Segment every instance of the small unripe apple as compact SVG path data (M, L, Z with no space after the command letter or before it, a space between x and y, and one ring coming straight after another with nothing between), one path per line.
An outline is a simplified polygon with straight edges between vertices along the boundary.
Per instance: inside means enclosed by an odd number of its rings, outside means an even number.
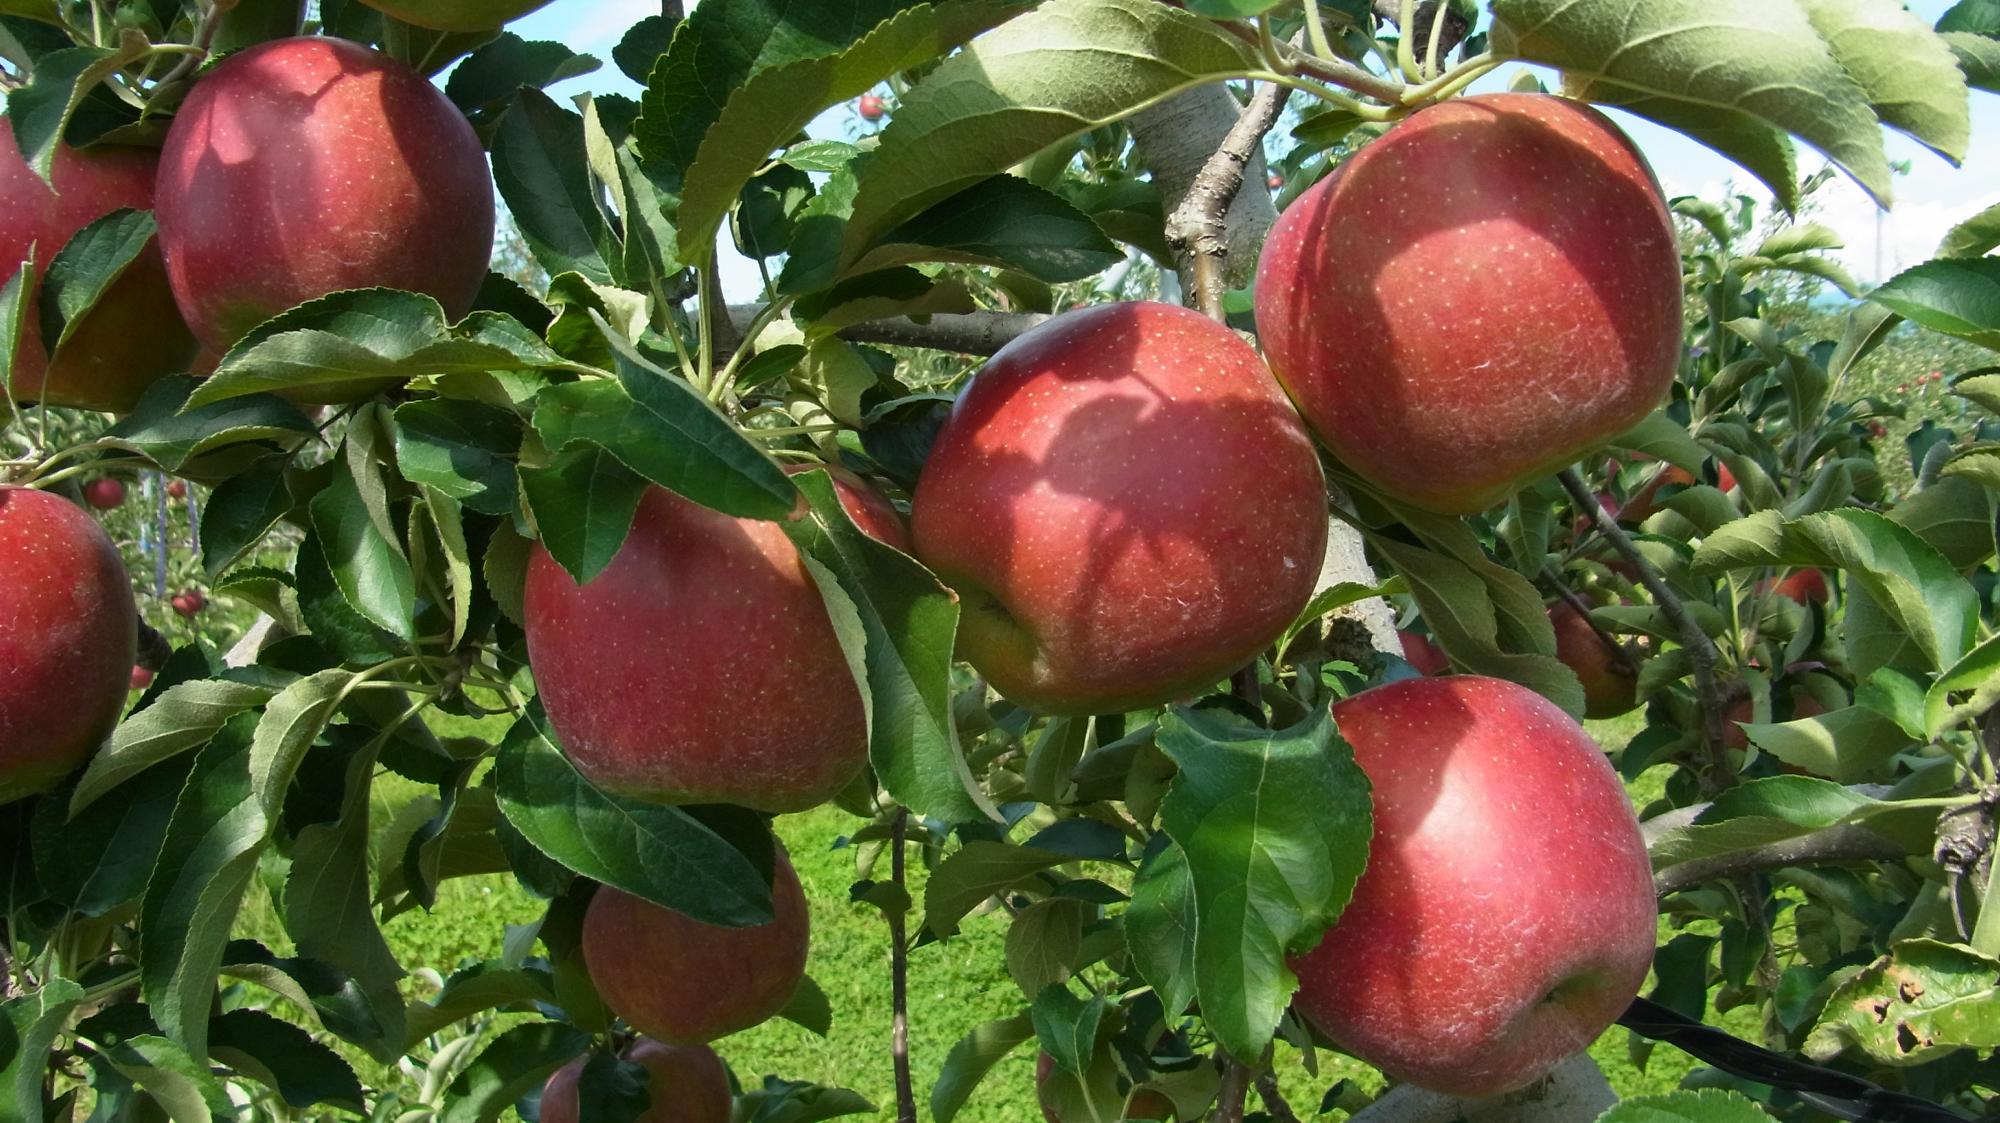
M390 56L340 39L316 36L267 42L232 55L201 77L173 119L161 158L156 210L162 248L179 308L203 345L220 354L262 321L292 307L339 290L384 287L431 294L454 320L468 312L487 274L494 229L493 191L484 152L469 123L438 88Z
M84 486L83 493L86 502L94 508L101 510L110 510L122 506L126 497L126 489L122 481L111 477L102 477L91 481Z
M410 25L436 30L458 32L475 32L496 29L544 6L550 0L361 0L367 5Z
M185 499L187 492L185 481L178 479L173 479L166 484L165 491L170 498L177 500Z
M863 119L871 122L881 119L886 114L886 104L883 98L878 95L870 93L861 95L857 103L857 111Z
M142 665L135 664L131 669L130 690L143 690L149 687L155 679L155 671Z
M1539 94L1499 93L1451 99L1414 112L1306 192L1282 215L1265 244L1256 285L1257 319L1266 356L1315 432L1347 466L1383 492L1445 515L1479 513L1529 482L1549 475L1647 417L1671 386L1680 354L1682 283L1676 236L1656 180L1639 152L1607 117L1580 102Z
M127 698L136 660L137 622L128 576L117 549L95 521L75 505L49 492L0 486L0 804L42 791L85 762L113 729Z
M1601 750L1576 721L1526 687L1476 675L1399 679L1335 705L1334 721L1372 785L1375 836L1350 904L1315 949L1290 961L1300 983L1295 1006L1341 1047L1397 1078L1460 1097L1492 1096L1526 1086L1595 1040L1632 1001L1652 964L1657 914L1650 864L1629 797Z
M1577 675L1584 689L1586 718L1602 719L1626 714L1637 706L1637 677L1627 659L1579 612L1566 601L1558 601L1550 605L1548 612L1555 635L1555 656Z
M1450 661L1445 652L1428 637L1422 634L1405 630L1398 630L1398 636L1405 661L1423 675L1443 674L1450 671Z
M727 1071L719 1056L705 1045L673 1046L642 1037L622 1053L623 1060L643 1066L648 1072L649 1107L631 1123L729 1123L733 1102ZM552 1075L545 1086L540 1105L540 1123L580 1123L580 1082L589 1057L579 1057Z
M17 401L113 412L129 411L148 385L160 377L187 369L195 345L175 306L157 244L148 244L95 304L50 367L40 326L39 283L28 286L22 336L16 351L10 386ZM38 279L72 236L97 219L119 209L152 210L158 153L140 148L106 145L79 150L60 144L55 155L51 184L42 180L22 159L9 119L0 116L0 285L12 277L33 247Z
M1099 715L1160 703L1203 690L1245 665L1274 641L1310 598L1325 550L1327 513L1324 483L1307 433L1252 347L1223 325L1179 306L1143 302L1099 305L1065 313L1009 342L968 384L937 437L914 495L912 524L918 557L963 599L958 651L1008 700L1042 713Z
M525 629L531 665L551 724L568 759L594 784L624 796L667 803L732 803L775 813L806 810L838 794L866 764L867 728L861 695L817 586L782 528L773 522L729 517L657 487L643 496L628 538L608 567L587 585L579 586L539 544L534 548L525 587Z
M809 941L809 920L806 902L792 863L780 849L772 889L773 921L757 927L731 928L707 924L610 887L599 888L586 909L581 946L590 977L607 1006L643 1034L671 1044L703 1044L759 1024L778 1014L790 1001L804 975Z

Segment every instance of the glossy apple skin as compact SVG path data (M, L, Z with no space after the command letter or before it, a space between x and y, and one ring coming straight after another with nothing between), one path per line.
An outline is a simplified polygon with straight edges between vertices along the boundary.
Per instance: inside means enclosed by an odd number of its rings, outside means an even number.
M879 95L865 94L858 99L857 110L862 119L873 122L880 119L886 114L886 106L884 101Z
M581 944L589 975L607 1006L640 1032L672 1045L703 1044L765 1022L787 1006L804 975L809 941L809 921L806 900L789 859L780 850L772 892L774 920L758 927L732 928L709 925L609 887L600 888L587 906Z
M842 508L859 529L870 536L905 553L911 553L913 548L904 518L896 507L860 477L843 468L820 464L791 464L784 467L786 474L795 475L820 468L829 472Z
M1587 619L1567 602L1559 601L1549 605L1548 615L1555 634L1555 656L1578 676L1585 693L1585 718L1602 719L1625 714L1637 707L1637 678Z
M462 32L484 31L498 28L546 5L550 0L362 0L366 5L411 25L436 30Z
M126 497L126 490L123 482L117 479L107 477L93 480L84 486L83 493L85 500L91 507L101 510L111 510L123 505Z
M971 380L939 434L914 495L912 528L918 557L963 598L959 651L1010 701L1047 714L1111 713L1164 702L1202 690L1244 665L1274 640L1309 599L1324 555L1327 517L1324 484L1308 435L1254 351L1230 330L1185 308L1155 303L1122 303L1067 312L1009 343Z
M1374 787L1375 832L1368 863L1349 906L1317 947L1291 963L1300 980L1296 1006L1337 1044L1394 1077L1458 1096L1490 1096L1527 1085L1594 1041L1635 996L1652 962L1657 914L1651 872L1634 813L1615 771L1583 728L1544 698L1516 684L1478 676L1404 679L1363 692L1333 707L1336 723Z
M1449 659L1443 650L1427 636L1414 632L1399 630L1397 634L1405 661L1423 675L1435 675L1448 673L1451 669Z
M540 696L566 756L596 785L624 796L665 803L731 803L774 813L808 810L837 794L864 767L868 736L862 699L819 592L783 529L774 522L732 518L655 487L642 498L628 539L607 569L580 588L538 543L533 551L525 588L526 638Z
M650 1105L632 1123L730 1123L733 1102L727 1072L719 1056L705 1045L673 1046L642 1037L622 1054L624 1060L644 1066L649 1074ZM589 1057L579 1057L552 1075L544 1088L540 1108L540 1123L579 1123L579 1084Z
M271 41L230 56L197 83L172 123L161 158L156 210L167 268L181 310L203 346L220 355L254 326L282 311L338 290L385 287L430 294L456 319L468 312L486 275L494 232L493 191L484 153L469 123L438 89L401 62L358 44L318 36Z
M39 284L32 289L11 379L17 401L113 412L128 411L154 379L186 370L194 355L194 343L176 308L156 242L147 246L79 325L51 372L40 327ZM36 176L21 157L9 120L0 116L0 284L14 275L33 247L38 279L73 235L97 219L122 208L152 210L158 155L150 150L105 145L83 150L59 146L53 165L53 188Z
M1264 247L1255 291L1260 338L1270 364L1322 441L1350 468L1387 494L1439 514L1475 514L1639 422L1659 403L1674 377L1681 340L1682 273L1674 232L1656 181L1635 147L1607 118L1583 104L1547 95L1504 93L1455 98L1414 113L1306 192L1279 219Z
M85 762L115 726L130 689L136 656L137 619L127 572L113 543L86 512L58 496L35 490L0 486L0 804L42 791Z

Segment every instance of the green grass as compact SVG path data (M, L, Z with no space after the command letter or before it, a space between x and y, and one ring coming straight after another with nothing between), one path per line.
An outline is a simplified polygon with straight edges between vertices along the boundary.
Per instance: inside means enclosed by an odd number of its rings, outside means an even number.
M835 1016L826 1038L778 1020L720 1042L719 1048L746 1085L768 1073L851 1088L885 1107L893 1104L890 1040L890 973L886 923L872 907L849 903L857 851L834 844L859 821L831 807L779 819L777 829L791 853L809 901L813 935L808 971L828 994ZM911 1054L921 1104L952 1043L980 1023L1017 1012L1023 1000L1003 967L1004 919L975 914L952 939L918 948L910 957ZM506 877L474 877L445 883L436 911L403 913L385 928L404 965L447 973L463 963L499 956L507 925L531 922L542 906ZM1032 1093L1034 1049L1025 1044L996 1066L958 1118L969 1123L1018 1123L1037 1118ZM1626 1097L1675 1088L1694 1062L1669 1047L1654 1050L1644 1069L1633 1063L1626 1031L1614 1027L1591 1050L1615 1088ZM1303 1118L1312 1119L1326 1088L1345 1077L1371 1093L1381 1084L1372 1071L1343 1057L1320 1054L1318 1077L1307 1074L1297 1053L1281 1044L1276 1061L1283 1088ZM288 951L269 898L258 894L242 918L239 931ZM377 784L375 822L388 823L397 807L423 794L423 788L391 776ZM1606 747L1619 748L1640 726L1640 714L1613 722L1592 723L1592 731ZM396 1086L398 1073L349 1051L365 1082L375 1087ZM1659 796L1666 770L1654 769L1631 785L1637 805ZM1755 1035L1749 1011L1737 1011L1722 1023L1737 1033ZM494 731L441 718L441 733L487 735ZM925 878L921 864L912 863L910 892L920 902ZM411 998L427 994L429 984L413 977L406 987ZM510 1016L488 1032L522 1019Z

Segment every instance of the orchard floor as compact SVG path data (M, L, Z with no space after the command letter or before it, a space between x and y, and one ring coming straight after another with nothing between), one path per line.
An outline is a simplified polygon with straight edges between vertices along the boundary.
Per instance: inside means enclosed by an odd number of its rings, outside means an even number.
M780 1020L725 1040L718 1047L746 1086L768 1073L848 1087L893 1112L890 1036L889 961L885 923L873 908L848 902L856 851L833 846L857 821L835 808L780 818L776 828L788 847L810 902L813 933L809 972L828 994L835 1016L825 1039ZM920 948L910 957L911 1051L922 1119L929 1120L926 1092L952 1044L981 1022L1019 1012L1024 1002L1003 968L1004 919L984 915L968 918L959 936ZM505 926L533 921L541 906L507 878L478 876L443 885L435 912L402 914L387 925L388 938L407 968L427 967L445 975L462 963L500 956ZM1034 1049L1025 1044L998 1064L956 1118L964 1123L1022 1123L1039 1118L1032 1096ZM1643 1068L1633 1062L1627 1032L1614 1026L1591 1050L1616 1089L1626 1097L1672 1090L1694 1063L1670 1047L1655 1049ZM1326 1089L1344 1076L1371 1092L1379 1082L1370 1071L1342 1057L1321 1053L1318 1077L1305 1073L1297 1053L1280 1044L1277 1065L1284 1091L1302 1119L1343 1120L1345 1112L1316 1116ZM253 908L244 915L244 933L281 947L285 942L270 910ZM395 805L420 793L390 776L378 789L377 824L392 819ZM1592 723L1592 730L1606 746L1619 746L1639 727L1636 715L1621 721ZM1660 775L1648 774L1633 789L1640 805L1657 795ZM371 1086L397 1082L395 1074L358 1059ZM924 871L913 864L911 895L921 902ZM1725 1025L1739 1033L1754 1029L1725 1018ZM413 979L411 994L428 994L428 986Z

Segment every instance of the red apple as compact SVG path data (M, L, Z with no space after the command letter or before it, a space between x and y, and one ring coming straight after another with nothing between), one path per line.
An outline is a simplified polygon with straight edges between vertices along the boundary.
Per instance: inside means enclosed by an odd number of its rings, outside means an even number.
M767 1021L788 1005L804 974L809 942L808 910L800 884L788 857L780 849L772 891L773 921L757 927L733 928L710 925L607 886L599 889L587 907L582 933L582 949L588 973L607 1006L642 1033L671 1044L703 1044Z
M1449 658L1441 648L1425 635L1405 630L1398 630L1398 636L1405 661L1423 675L1435 675L1448 673L1451 669Z
M832 477L841 506L858 528L871 537L906 553L911 552L912 548L904 518L890 502L858 476L839 466L816 464L789 464L784 469L788 475L795 475L818 468L824 468Z
M1231 330L1188 309L1155 302L1098 305L1061 315L1009 343L972 379L939 433L915 493L912 523L918 556L964 599L958 651L1012 702L1046 713L1109 713L1160 703L1202 690L1243 666L1276 639L1309 599L1319 572L1327 531L1325 488L1309 438L1255 352Z
M1620 521L1629 524L1638 524L1664 508L1659 499L1659 491L1668 486L1687 487L1696 482L1692 474L1685 469L1667 463L1649 480L1630 496L1619 512Z
M1551 474L1648 416L1673 381L1681 346L1682 281L1674 230L1656 181L1637 149L1606 117L1581 103L1547 95L1502 93L1451 99L1412 114L1314 186L1280 217L1264 248L1256 288L1257 318L1270 363L1318 435L1345 464L1384 492L1438 514L1470 514L1492 506L1526 483Z
M621 795L669 803L733 803L770 812L801 811L826 801L851 781L867 760L867 729L861 696L820 594L789 538L773 522L732 518L655 487L641 501L630 535L610 565L588 585L580 586L537 544L525 588L526 638L540 696L566 755L592 783Z
M173 120L161 159L157 206L161 243L176 297L196 336L210 349L222 353L250 329L279 312L335 291L380 286L430 294L455 318L468 312L486 275L494 228L492 187L483 151L470 125L443 93L404 64L360 45L324 36L269 42L232 55L200 79Z
M185 482L179 479L169 480L164 489L169 498L178 500L185 499L187 491Z
M175 612L187 619L191 619L203 611L207 603L203 593L195 589L189 589L171 598L170 603Z
M703 1045L673 1046L642 1037L622 1053L624 1060L642 1065L648 1072L649 1107L632 1123L730 1123L733 1101L727 1072L717 1053ZM579 1123L580 1100L579 1085L588 1056L578 1058L551 1076L545 1086L540 1105L540 1123Z
M436 30L458 32L475 32L496 29L545 5L550 0L361 0L367 5L410 25Z
M29 287L23 330L11 378L14 397L19 401L114 412L129 411L151 381L188 368L195 346L176 308L157 245L148 245L86 315L51 369L40 329L39 286ZM145 149L104 145L82 150L59 146L53 165L53 189L23 162L9 120L0 116L0 284L13 277L33 247L38 277L74 234L98 218L122 208L151 210L158 155Z
M1267 187L1272 190L1278 190L1283 188L1286 182L1284 176L1276 172L1271 172L1267 177Z
M155 671L142 665L135 664L131 669L130 678L130 689L135 691L147 689L155 679Z
M883 98L878 95L870 93L861 95L857 103L857 111L863 119L872 122L880 119L886 114L886 104Z
M1573 521L1572 537L1579 539L1595 526L1595 516L1579 513ZM1614 517L1618 516L1619 508L1614 496L1605 492L1598 492L1595 497L1600 508Z
M91 481L83 486L83 497L91 507L101 510L115 509L124 503L126 496L126 490L122 481L111 477L102 477Z
M1629 712L1638 705L1636 674L1612 644L1592 626L1588 619L1565 601L1557 601L1549 606L1549 617L1555 633L1556 657L1577 674L1585 693L1585 718L1596 719L1615 717Z
M1756 587L1758 592L1771 593L1788 598L1801 605L1812 603L1826 604L1831 594L1824 575L1819 569L1803 568L1795 570L1782 579L1768 578L1761 580Z
M1755 722L1754 705L1750 698L1743 696L1727 707L1724 717L1724 748L1740 750L1748 748L1749 740L1740 723ZM1792 708L1789 713L1773 713L1769 720L1779 723L1822 715L1828 711L1818 698L1802 687L1792 686L1787 693ZM1797 771L1787 764L1787 771Z
M1335 721L1372 784L1376 833L1351 903L1315 949L1291 961L1300 983L1295 1005L1341 1047L1399 1079L1455 1095L1481 1098L1525 1086L1591 1043L1631 1002L1652 964L1657 910L1647 853L1626 790L1598 747L1581 726L1544 698L1519 685L1477 676L1403 679L1364 692L1334 706Z
M90 757L116 724L127 695L136 656L137 623L128 576L114 544L85 512L57 495L35 490L0 486L0 804L47 789Z

